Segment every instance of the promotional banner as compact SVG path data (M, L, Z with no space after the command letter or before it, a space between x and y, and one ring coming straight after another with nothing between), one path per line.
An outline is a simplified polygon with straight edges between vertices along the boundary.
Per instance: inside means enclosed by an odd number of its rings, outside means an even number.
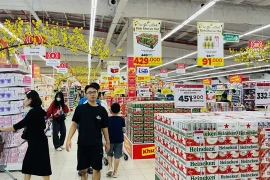
M23 51L25 55L27 55L40 56L38 55L45 56L46 54L46 47L42 46L34 46L32 47L24 47Z
M206 90L205 85L195 84L175 84L174 89L174 93L175 99L174 97L175 108L201 108L206 107Z
M31 36L27 35L24 35L24 39L22 40L24 40L24 44L34 44L32 43L37 42L38 44L45 43L46 39L46 38L45 36L37 35L29 35Z
M176 73L181 74L185 73L186 65L187 64L176 64Z
M212 85L212 79L210 78L204 78L206 79L202 79L202 84L207 85Z
M255 50L258 49L259 50L260 49L264 49L265 43L263 40L249 40L248 43L248 47Z
M136 97L136 69L134 63L133 57L128 57L127 68L127 76L128 80L127 85L128 86L127 93L128 97Z
M162 65L161 35L160 30L161 25L161 21L159 20L150 20L138 19L134 19L133 22L133 34L134 52L133 50L134 56L134 65L137 66L157 66Z
M120 69L119 64L120 66L120 61L111 61L107 62L107 75L110 76L116 76L120 77Z
M168 69L161 69L160 72L160 76L161 78L165 78L168 77Z
M40 78L40 67L36 64L32 64L32 78Z
M139 82L149 82L150 80L150 72L149 67L137 67L137 69L136 74L137 72L136 81Z
M121 87L116 87L114 90L114 94L116 95L117 94L118 95L125 94L125 88Z
M229 84L230 83L242 83L242 75L232 75L228 77Z
M63 62L59 64L61 65L60 66L56 66L57 70L57 73L68 73L68 63L67 62Z
M172 93L170 88L162 88L161 90L161 94L165 95L169 94L173 94Z
M255 106L266 106L270 105L270 83L257 83L256 89L256 93Z
M197 25L198 34L197 43L198 50L197 57L198 55L197 61L197 65L200 66L224 66L224 52L223 33L224 23L212 22L198 22Z
M46 66L60 66L60 62L61 54L60 52L46 52Z

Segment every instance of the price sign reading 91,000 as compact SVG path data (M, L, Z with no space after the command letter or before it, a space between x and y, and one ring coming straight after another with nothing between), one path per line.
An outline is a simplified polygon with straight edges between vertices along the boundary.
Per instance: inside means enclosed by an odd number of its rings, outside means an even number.
M157 66L162 65L162 57L147 57L142 56L140 57L134 57L134 65L137 66Z
M199 57L198 60L197 65L200 66L224 66L224 58L207 57L203 58L203 57Z
M175 84L174 88L175 99L175 107L178 108L199 108L206 107L206 92L205 87L204 85L192 84L187 85L181 84Z
M256 89L256 93L255 104L257 106L261 106L270 105L270 83L257 83Z

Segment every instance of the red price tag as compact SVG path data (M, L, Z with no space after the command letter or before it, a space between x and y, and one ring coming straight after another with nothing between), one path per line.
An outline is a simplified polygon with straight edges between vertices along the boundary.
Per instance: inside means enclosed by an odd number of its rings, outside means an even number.
M208 57L206 58L198 58L198 66L224 66L224 58L216 58L212 57Z
M137 66L157 66L162 65L162 58L160 57L145 57L141 56L143 57L134 57L134 65Z
M68 68L68 63L62 63L64 62L60 63L60 66L57 66L57 68Z

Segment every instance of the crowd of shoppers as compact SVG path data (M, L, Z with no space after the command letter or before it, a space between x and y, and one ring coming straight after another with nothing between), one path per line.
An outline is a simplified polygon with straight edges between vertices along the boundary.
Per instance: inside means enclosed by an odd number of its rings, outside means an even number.
M71 146L71 140L76 130L78 130L77 153L77 169L82 177L82 180L87 180L89 171L93 173L92 178L94 180L100 180L101 176L100 171L102 169L103 149L103 145L105 145L105 150L108 156L109 168L107 175L116 178L118 177L118 168L122 152L124 138L123 134L125 131L125 123L124 118L119 116L120 109L120 105L116 103L112 105L111 109L112 115L107 103L104 99L104 93L99 92L100 86L96 83L92 83L85 87L85 97L82 97L73 115L71 128L70 128L66 143L66 149L69 153ZM31 175L42 176L44 180L49 180L52 173L50 161L48 139L44 132L46 127L45 123L45 119L52 119L53 129L53 143L56 151L62 151L66 136L66 127L65 122L66 116L69 111L68 107L64 101L64 97L62 92L57 92L54 99L46 113L42 108L42 102L37 92L33 90L27 92L24 101L24 106L30 108L23 120L10 127L4 128L0 128L0 132L7 132L16 131L25 128L22 136L28 143L28 148L23 161L22 173L25 174L25 180L31 180ZM112 164L113 160L114 156L114 170ZM104 137L105 142L104 144L102 136Z

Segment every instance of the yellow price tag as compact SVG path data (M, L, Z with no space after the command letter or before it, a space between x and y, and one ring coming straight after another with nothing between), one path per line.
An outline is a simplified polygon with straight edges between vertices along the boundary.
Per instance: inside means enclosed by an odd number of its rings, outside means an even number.
M138 57L134 57L134 65L137 66L157 66L162 65L162 57L150 57L144 56L140 56Z
M199 57L197 61L197 65L200 66L224 66L224 58L208 57Z
M137 76L136 79L137 82L149 82L150 80L150 76Z
M123 88L116 88L115 87L114 94L125 94L125 89Z
M171 94L171 90L168 88L162 88L161 90L161 94L165 95L170 94Z

